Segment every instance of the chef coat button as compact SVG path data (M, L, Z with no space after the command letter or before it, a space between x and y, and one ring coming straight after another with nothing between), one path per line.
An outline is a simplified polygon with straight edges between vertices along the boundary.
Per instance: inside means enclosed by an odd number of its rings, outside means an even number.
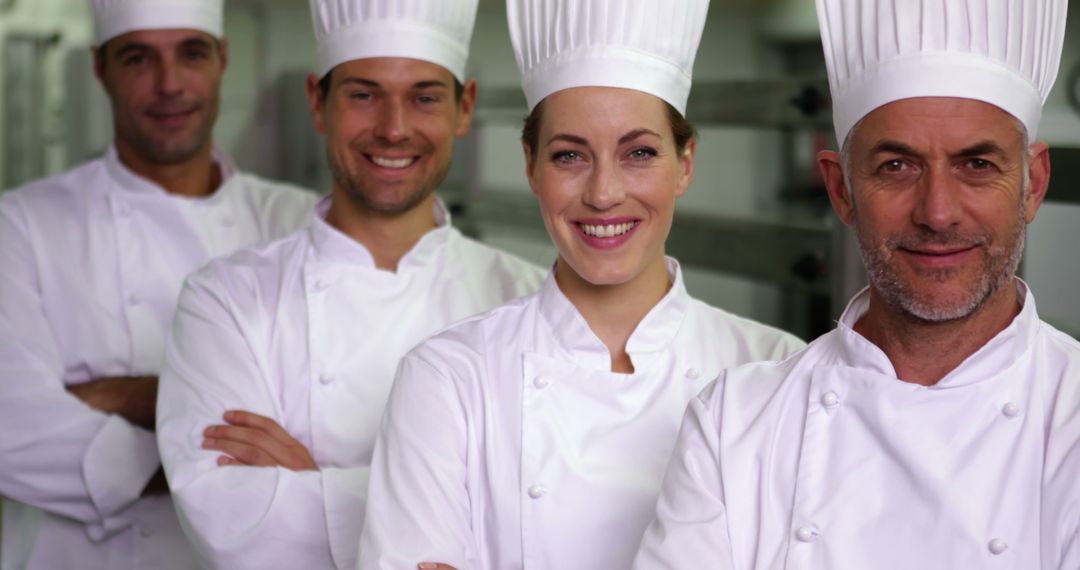
M795 538L801 542L807 543L814 542L818 536L818 532L815 528L808 526L801 526L795 531Z
M315 287L316 291L324 291L329 288L329 282L324 279L318 279L315 283Z
M135 306L141 303L141 300L137 295L133 294L129 296L128 300L128 304L131 306Z
M697 379L700 375L700 371L696 368L688 368L685 373L686 378L691 379Z
M547 493L547 488L541 485L532 485L528 490L528 494L530 498L534 499L538 499Z
M148 538L152 536L153 535L153 531L149 528L145 527L141 527L139 531L139 534L144 538Z
M988 544L988 548L990 552L994 555L999 555L1003 553L1008 548L1008 544L1002 540L997 538L993 538Z
M840 401L839 397L834 391L830 391L823 394L820 399L820 402L825 408L830 409L834 408L839 405Z
M548 379L543 376L537 376L533 382L534 386L538 389L543 389L547 387L550 383Z
M225 227L231 227L234 225L234 221L232 217L228 216L224 216L221 220L221 224Z
M1020 412L1020 407L1014 402L1007 402L1002 408L1002 414L1008 418L1012 418L1017 416Z
M334 377L328 373L322 373L319 377L319 382L323 385L331 385L334 381Z
M123 217L127 217L131 212L130 207L126 205L120 205L117 209L118 216Z

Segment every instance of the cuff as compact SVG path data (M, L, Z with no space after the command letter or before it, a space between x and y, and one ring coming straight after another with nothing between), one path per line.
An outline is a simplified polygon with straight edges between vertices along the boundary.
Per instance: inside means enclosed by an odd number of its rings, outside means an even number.
M359 541L364 519L370 467L355 467L353 468L324 468L322 472L324 492L324 500L331 554L337 567L341 569L351 569L356 567Z
M120 416L111 415L92 440L83 458L82 467L84 479L90 497L106 528L117 530L115 523L108 521L116 514L137 501L146 485L160 466L154 433L130 424Z

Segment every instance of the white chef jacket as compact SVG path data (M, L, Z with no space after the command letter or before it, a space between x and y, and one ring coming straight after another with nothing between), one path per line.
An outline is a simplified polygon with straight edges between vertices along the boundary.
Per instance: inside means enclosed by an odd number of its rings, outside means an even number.
M161 452L181 518L202 559L213 568L354 568L364 511L369 465L380 421L399 360L409 349L444 326L536 290L543 278L542 270L517 258L467 238L451 227L441 202L434 206L441 226L429 232L401 259L396 273L377 268L367 248L325 222L329 200L321 201L310 227L264 247L248 250L218 261L191 277L182 294L159 394L158 429ZM205 427L222 423L222 413L235 408L271 417L309 450L321 470L296 472L289 469L215 465L220 453L200 449Z
M783 363L751 365L728 371L690 404L659 502L657 518L645 535L635 567L644 570L660 568L887 570L892 569L1077 570L1080 558L1080 344L1039 320L1032 295L1021 282L1018 287L1023 309L1011 324L932 388L900 381L885 353L852 329L868 308L868 293L864 291L852 301L835 329Z
M627 349L636 372L629 374L611 373L610 354L550 275L538 293L452 327L422 344L403 360L390 400L373 462L367 521L361 540L359 568L364 570L413 568L421 560L448 563L459 569L549 569L556 570L628 568L653 511L665 468L687 402L725 367L788 355L804 344L793 336L706 305L687 295L676 261L667 261L673 285L663 299L647 314L628 340Z
M111 148L103 158L0 196L0 493L6 497L3 509L2 567L6 569L130 569L187 568L194 566L167 495L140 499L139 494L160 465L153 434L118 417L91 410L63 387L107 376L158 375L163 357L164 340L184 277L211 258L263 240L279 237L307 223L315 194L236 172L225 155L215 152L224 183L208 198L176 196L125 168Z

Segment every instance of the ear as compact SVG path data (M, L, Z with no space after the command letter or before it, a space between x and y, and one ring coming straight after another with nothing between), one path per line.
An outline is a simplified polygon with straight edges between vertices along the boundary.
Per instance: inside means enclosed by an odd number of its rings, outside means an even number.
M1029 184L1029 189L1024 199L1026 207L1026 221L1029 225L1035 220L1037 212L1044 200L1049 186L1051 171L1049 152L1049 145L1041 141L1031 145L1028 168Z
M526 174L531 190L534 195L538 195L538 189L535 177L536 160L530 146L526 143L522 141L522 149L523 149L526 166Z
M850 191L847 187L844 175L841 155L834 151L820 151L817 157L817 162L823 179L825 183L829 199L835 212L843 223L850 226L854 224L854 208Z
M229 42L227 38L222 38L219 42L219 59L222 73L227 69L229 60Z
M681 173L676 188L675 196L678 198L686 194L692 184L695 166L696 146L696 138L692 138L683 150L679 159L681 169Z
M458 138L462 138L470 131L478 90L476 81L473 79L468 79L464 85L463 92L458 107L458 123L454 134Z
M323 114L326 103L326 99L330 97L329 93L324 94L320 92L319 83L319 79L313 73L308 75L306 82L306 91L314 129L321 134L326 134Z
M106 55L104 45L100 47L92 47L90 48L93 59L93 67L94 75L102 86L104 88L106 87L105 74L105 61Z

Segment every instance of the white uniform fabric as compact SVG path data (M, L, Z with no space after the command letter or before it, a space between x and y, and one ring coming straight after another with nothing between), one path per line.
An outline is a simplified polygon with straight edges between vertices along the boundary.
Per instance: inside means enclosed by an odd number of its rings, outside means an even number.
M466 81L465 68L479 0L309 0L317 46L317 59L320 78L336 66L350 60L382 57L405 58L427 61L446 68L462 83Z
M182 520L203 560L215 568L353 568L363 519L370 459L385 405L399 360L410 348L446 325L537 290L544 274L539 268L465 237L451 227L441 203L435 207L442 226L427 233L401 261L396 273L378 269L366 247L324 222L328 201L322 203L311 227L265 247L244 251L212 264L190 278L183 293L169 348L159 396L158 431L162 455ZM219 453L200 449L203 429L222 422L222 413L233 408L270 417L310 450L321 471L294 472L287 469L215 465Z
M836 329L815 341L805 350L779 364L757 364L730 370L693 401L684 421L657 509L658 517L645 535L635 568L774 570L827 569L834 570L949 569L1076 570L1080 561L1080 344L1039 320L1033 298L1020 283L1018 294L1025 307L1010 325L932 388L901 382L884 353L851 328L869 307L865 291L852 301Z
M705 24L709 0L680 0L676 2L660 2L649 0L507 0L507 13L510 33L528 105L530 111L548 95L569 88L587 86L633 89L654 95L669 103L684 115L691 86L693 64Z
M833 100L833 116L837 140L843 144L851 128L868 113L890 102L916 97L957 97L989 102L1019 119L1026 127L1030 139L1035 141L1044 103L1056 79L1063 45L1068 0L817 0L817 12Z
M403 361L392 393L373 460L367 522L361 540L359 568L366 570L412 568L420 561L434 561L474 570L628 568L653 511L665 468L687 402L724 368L757 360L780 358L804 346L796 337L703 304L687 295L676 262L668 260L673 288L644 318L628 341L627 350L636 369L633 374L611 373L609 352L550 276L538 293L449 328L409 353Z
M158 375L164 355L164 341L184 276L212 258L295 230L308 221L314 194L233 172L225 156L216 155L226 181L208 199L174 196L123 167L112 148L103 158L0 196L0 439L0 494L7 498L3 510L2 569L156 569L191 568L194 564L168 497L139 498L140 492L160 465L153 433L87 407L63 388L99 377Z
M96 42L99 46L111 39L126 33L138 30L173 29L192 29L205 32L216 38L222 38L224 30L224 0L89 0L94 20Z

